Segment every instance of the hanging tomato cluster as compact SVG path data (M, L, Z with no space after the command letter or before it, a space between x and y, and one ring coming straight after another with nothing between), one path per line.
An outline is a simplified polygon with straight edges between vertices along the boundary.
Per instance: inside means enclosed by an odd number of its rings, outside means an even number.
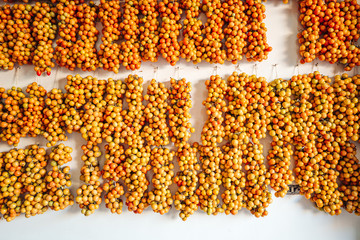
M326 61L333 64L338 63L343 65L348 72L356 66L360 66L360 48L356 43L360 37L360 30L359 15L360 5L357 1L351 0L340 1L334 0L329 1L319 0L303 0L299 2L300 14L299 21L304 29L298 35L300 46L299 52L302 58L301 63L311 62L317 58L321 61Z
M254 1L186 1L150 0L142 1L127 0L123 2L108 0L101 0L98 6L94 2L82 3L85 1L54 1L50 3L36 2L34 6L27 4L4 5L0 7L0 69L11 70L16 65L33 64L38 76L45 72L50 75L55 63L70 70L94 71L100 68L118 73L122 65L126 70L135 70L140 68L142 61L157 62L160 55L173 66L182 58L195 64L204 61L223 64L226 60L235 63L245 56L248 61L261 61L266 59L271 49L266 40L266 28L263 21L265 17L265 7L260 0ZM102 24L102 34L99 50L96 48L99 32L96 27L97 20ZM207 16L206 23L202 22L199 18L202 13ZM181 17L183 11L187 14L183 23ZM56 38L56 48L51 45ZM181 32L185 39L179 40Z
M275 197L283 197L288 193L290 184L294 181L299 185L301 194L314 203L317 208L331 215L339 215L343 209L351 213L360 214L360 164L353 141L359 141L360 130L359 119L360 75L350 76L346 74L335 76L335 82L318 72L293 76L290 80L276 79L269 83L262 77L235 72L226 79L214 74L206 82L207 96L203 103L208 117L202 129L200 143L189 143L191 135L195 130L191 123L191 83L183 79L178 80L171 78L169 86L152 79L145 96L143 79L136 75L130 75L124 80L101 80L94 77L68 76L65 92L55 88L48 92L36 83L29 84L24 92L21 88L0 89L0 140L16 147L22 138L43 136L48 142L46 146L53 147L49 155L36 144L24 149L14 149L0 154L0 213L8 222L24 212L27 217L43 213L48 209L61 210L76 202L84 215L88 216L95 212L103 201L108 209L113 213L121 214L124 203L133 213L141 213L148 207L161 214L168 213L173 205L179 212L180 217L185 220L199 208L208 214L236 214L244 207L257 217L268 216L267 208L273 201L269 188L275 189ZM58 142L67 140L68 133L78 132L86 142L82 147L80 178L82 182L74 198L68 189L71 183L69 166L62 166L70 161L72 149ZM265 159L262 140L267 131L272 138L271 148ZM100 164L101 151L100 144L106 140L104 165ZM175 194L169 190L173 182L177 187ZM295 161L293 170L290 166L292 155ZM174 151L167 148L171 141L174 145ZM175 159L178 163L179 171L175 172Z
M68 166L60 167L72 160L71 155L72 149L62 144L52 148L51 154L47 155L45 149L41 148L37 145L31 145L24 149L13 149L8 152L4 152L0 153L0 161L1 165L0 172L1 187L0 198L0 212L3 218L7 221L12 221L18 216L24 213L27 218L33 216L46 212L49 208L56 211L65 209L65 208L74 204L74 198L70 191L71 181L71 176L69 173L70 168ZM48 165L53 168L49 171L45 170Z

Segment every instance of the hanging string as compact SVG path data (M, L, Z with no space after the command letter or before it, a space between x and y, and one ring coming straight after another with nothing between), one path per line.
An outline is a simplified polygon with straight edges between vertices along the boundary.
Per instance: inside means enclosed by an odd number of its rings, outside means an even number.
M18 74L20 67L21 66L17 66L15 69L14 78L14 85L17 86L18 86Z
M312 72L319 71L318 63L313 62L312 71Z
M59 87L59 84L56 85L57 81L57 77L59 68L59 66L57 66L56 69L54 77L53 88L56 88L56 86Z
M159 67L157 66L155 67L154 68L154 77L152 78L157 79L157 75Z
M214 66L213 71L213 75L218 75L218 66Z
M175 67L175 74L174 74L176 79L179 80L179 67Z
M36 73L35 80L35 81L39 86L39 77Z
M312 71L310 72L314 72L315 70L315 62L313 62L312 65Z
M253 72L255 75L256 77L258 74L257 63L255 63L253 67Z
M278 79L278 75L277 64L274 64L274 68L275 74L276 79Z
M295 74L300 75L299 68L299 64L296 64L294 68L294 76Z
M235 68L235 72L243 73L241 72L243 72L240 67L240 66L239 62L238 64L236 64Z

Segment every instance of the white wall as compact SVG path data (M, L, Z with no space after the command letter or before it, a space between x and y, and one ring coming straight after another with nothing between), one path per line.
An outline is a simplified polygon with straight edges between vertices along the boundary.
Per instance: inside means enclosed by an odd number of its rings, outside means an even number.
M208 216L202 212L198 211L185 222L180 219L176 210L172 209L168 214L163 216L153 213L149 207L142 215L136 215L127 211L125 206L121 215L111 214L103 205L91 217L84 217L76 204L63 211L57 212L49 211L44 214L28 219L22 216L9 223L2 221L0 225L0 240L21 239L50 239L54 240L73 239L199 239L301 239L347 239L351 240L360 239L360 217L343 212L340 216L332 217L315 209L312 203L307 200L302 196L287 196L283 199L275 199L268 209L269 213L267 217L259 219L255 218L244 208L237 216L220 215L216 216ZM268 42L273 48L268 60L257 64L257 72L253 64L242 61L240 66L241 70L249 74L256 73L270 80L277 77L288 78L297 73L309 73L315 69L330 76L334 76L342 71L342 67L328 64L319 64L318 68L313 63L295 67L299 60L297 41L296 35L299 29L298 22L297 0L285 6L281 0L269 0L266 4L266 23L268 30ZM143 76L147 86L151 78L155 76L153 66L158 66L159 70L156 77L157 81L168 82L170 76L184 77L193 83L193 108L191 112L196 133L192 136L191 141L199 141L201 129L206 117L205 111L202 105L202 101L207 95L204 82L210 75L215 73L214 65L203 63L198 65L199 69L183 60L177 65L181 68L178 72L163 60L153 64L147 63L143 64L141 70L134 72ZM20 87L24 87L35 80L49 90L53 87L64 87L66 75L78 73L84 76L91 74L102 78L115 77L114 73L99 70L94 73L80 72L72 72L62 69L48 77L36 77L31 66L20 68L16 81L15 71L8 72L0 71L0 86L9 87L15 84ZM80 185L79 176L81 151L80 146L86 142L77 134L72 134L66 144L74 147L73 160L70 164L73 178L72 194ZM218 67L217 73L225 77L229 76L235 69L235 65L228 64ZM45 144L44 138L36 139L22 139L19 148L34 143ZM10 147L0 142L0 151L8 151ZM125 71L116 76L122 79L131 72ZM277 74L274 68L273 64L277 64ZM176 187L172 185L172 191L176 192Z

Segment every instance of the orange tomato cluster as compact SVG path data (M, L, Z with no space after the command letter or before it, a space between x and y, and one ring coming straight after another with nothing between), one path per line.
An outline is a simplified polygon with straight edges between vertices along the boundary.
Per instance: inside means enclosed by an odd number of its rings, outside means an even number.
M140 68L142 61L157 62L160 55L173 66L182 58L189 62L196 64L203 60L212 63L222 63L229 61L235 64L245 55L248 61L261 61L267 58L268 53L271 49L266 42L266 28L263 20L265 16L265 9L260 0L254 0L200 1L140 0L127 0L122 3L114 0L101 0L98 6L92 1L86 3L82 0L73 1L61 0L54 0L50 3L36 2L34 6L21 4L0 6L0 69L12 70L15 65L33 64L36 72L39 76L45 72L49 75L55 63L72 71L79 68L83 71L95 71L98 67L118 73L122 65L126 70L135 70ZM96 48L99 32L95 26L98 19L102 26L102 34L99 52ZM205 24L199 19L201 13L205 14L207 19ZM51 46L58 33L55 49ZM183 10L186 16L182 24L181 20ZM184 38L180 40L181 30Z
M123 202L121 198L124 194L124 188L119 181L123 176L125 174L122 167L125 159L124 148L120 143L124 143L124 139L121 135L123 128L123 120L121 113L123 105L122 101L125 95L126 85L120 80L114 80L110 78L107 82L105 99L106 103L106 109L104 115L104 123L102 131L102 138L104 138L107 143L105 146L105 162L102 171L102 178L107 181L103 184L103 188L106 193L105 200L106 207L113 213L121 214L122 212Z
M295 147L295 153L294 157L296 166L294 170L296 174L296 181L301 187L300 191L306 198L310 199L315 203L317 207L332 215L337 215L341 213L342 203L337 181L339 174L337 167L340 157L340 143L336 137L336 129L335 118L333 112L334 99L335 95L333 87L330 85L331 79L316 72L308 75L294 76L291 81L292 92L295 97L291 108L293 113L292 117L296 127L297 131L293 138Z
M0 152L0 184L1 188L0 195L0 213L6 221L11 221L16 217L24 213L26 217L34 216L46 212L49 208L56 211L64 209L74 203L72 195L67 187L71 186L69 167L60 168L60 165L70 162L72 149L62 144L56 146L48 156L45 150L37 145L32 145L24 149L13 149L8 152ZM47 173L46 166L51 165L52 170Z
M0 136L1 140L11 145L17 146L20 141L20 138L28 136L31 137L43 136L47 137L53 131L49 129L50 122L45 120L43 111L46 107L45 98L47 94L46 90L35 82L28 85L25 94L20 87L19 89L14 87L6 91L4 88L0 88L1 97L0 98L2 102L1 107L1 122L0 126L1 130Z
M316 147L319 154L320 161L319 164L319 188L322 192L317 192L312 196L311 200L316 203L317 207L332 215L337 215L341 213L341 208L343 204L340 197L340 193L338 189L338 182L337 180L339 173L336 167L338 165L340 157L340 144L335 139L334 132L336 128L335 121L333 114L334 96L335 98L334 90L331 84L331 79L326 76L322 76L317 72L308 75L312 78L311 84L314 92L311 101L312 106L315 112L315 123L316 129L314 133L316 136Z
M181 48L180 53L182 58L189 62L191 61L195 64L201 62L202 58L201 43L203 40L203 34L202 36L203 26L202 22L199 17L201 10L201 0L185 0L181 2L181 7L185 10L186 18L183 23L184 24L183 29L183 35L184 39L180 42Z
M18 121L23 116L22 111L23 111L22 106L22 101L25 97L25 95L21 88L12 87L6 91L4 88L0 88L1 98L2 102L1 107L1 129L0 136L2 141L7 143L8 145L12 145L17 146L20 141L20 137L26 137L20 134L21 128Z
M340 75L335 76L333 86L335 94L333 107L334 115L336 116L335 123L337 127L335 132L337 139L341 145L344 145L346 141L352 140L353 141L359 141L359 127L360 129L359 120L359 111L357 107L358 101L359 101L357 96L360 94L358 85L360 84L360 79L358 75L351 77L347 74Z
M244 50L246 43L247 34L248 29L247 24L249 16L245 13L245 6L242 0L228 0L223 3L224 15L225 23L227 24L224 30L225 37L226 41L225 40L226 52L226 59L234 64L243 59Z
M159 40L159 21L158 19L159 13L157 10L157 0L139 0L139 12L144 16L140 20L140 24L139 28L140 32L140 49L139 49L141 56L142 60L145 61L157 62L158 58L160 54L158 46Z
M49 192L45 195L45 199L51 209L56 211L63 210L67 207L74 204L74 198L69 189L72 183L71 181L70 166L61 167L72 160L71 154L73 150L69 147L63 144L59 144L58 146L54 147L49 155L48 163L52 166L52 170L47 173L45 180L48 191Z
M141 134L144 140L150 145L156 146L169 145L169 129L167 123L167 115L168 105L167 100L169 96L168 90L163 83L159 83L154 79L152 79L149 86L148 85L147 93L144 97L144 100L149 101L144 110L145 120L149 125L145 125Z
M270 177L270 186L276 191L275 196L278 197L284 197L289 189L288 185L294 181L293 171L290 169L291 159L293 152L291 144L291 140L294 136L293 131L295 127L292 119L290 110L291 100L291 95L290 82L282 79L276 79L269 84L269 90L270 100L266 110L270 113L270 122L267 127L268 132L272 138L271 149L267 157L268 163L270 167L269 169Z
M199 146L200 156L199 160L202 164L202 170L199 174L199 186L196 191L199 197L200 208L209 215L212 214L216 215L217 213L222 212L222 208L220 206L220 201L218 197L220 190L220 186L222 182L221 176L220 161L224 158L223 153L218 145L223 141L225 134L223 123L224 119L223 114L227 109L225 98L227 87L226 81L218 75L212 75L205 83L208 93L208 97L203 101L203 105L206 106L208 118L203 127L201 135L201 139L202 145Z
M106 93L105 102L106 100L106 109L104 115L104 122L102 132L102 137L108 143L105 147L106 151L105 158L105 162L102 173L103 178L109 181L113 181L117 182L121 177L121 164L124 159L124 149L121 143L124 143L125 140L121 134L124 127L122 114L121 114L123 106L122 102L125 95L126 85L120 80L114 80L110 78L107 82Z
M229 141L223 148L224 153L224 157L221 161L222 180L225 190L222 196L223 204L222 208L226 214L237 214L239 210L241 210L244 205L243 192L245 185L245 175L242 169L243 162L242 151L239 147L239 143L243 140L245 133L241 126L243 120L241 115L244 108L245 107L240 105L242 90L241 82L244 82L245 74L239 74L235 72L227 79L227 85L226 98L228 101L228 110L225 114L225 139Z
M173 167L174 169L173 159L175 152L170 150L166 148L158 148L156 147L151 150L150 163L152 167L154 174L152 177L153 190L149 192L148 200L148 204L150 205L154 212L160 213L162 215L169 211L173 203L173 199L169 187L172 183L174 174Z
M76 17L76 5L72 2L65 5L63 4L57 4L56 8L57 8L58 32L59 38L56 42L55 53L54 59L55 58L57 64L62 67L66 67L71 70L75 69L76 65L72 56L71 49L74 43L76 42L77 38L76 34L79 27L78 20Z
M123 179L127 188L128 192L125 194L126 198L126 205L128 206L128 210L139 214L143 212L143 210L149 206L148 201L148 195L147 191L149 183L148 179L146 177L146 173L151 169L150 160L151 151L150 146L145 146L141 148L132 147L128 148L125 152L125 156L126 158L123 167L126 173Z
M344 209L350 213L355 213L356 215L360 215L360 201L359 197L360 183L360 173L359 175L360 169L360 163L356 156L356 148L354 144L347 142L341 149L340 155L341 155L337 169L339 172L339 179L342 183L339 188L341 200L344 205Z
M178 41L178 37L179 37L182 26L180 22L182 11L179 5L178 1L164 0L158 3L158 7L159 13L161 20L161 27L159 31L159 49L161 54L172 66L176 64L177 61L179 61L180 53L180 45Z
M247 36L247 43L244 49L245 55L248 61L259 61L266 60L270 51L272 50L272 47L267 43L267 39L266 34L267 29L263 21L266 17L265 12L265 6L261 2L261 0L246 0L245 3L246 14L248 17L247 26L248 24L248 31L246 32Z
M187 82L186 79L174 80L176 79L172 78L170 80L171 87L169 90L170 104L168 109L169 113L169 133L171 140L175 146L180 148L185 145L190 138L191 135L195 130L190 122L191 117L190 110L192 106L191 96L191 92L192 88L191 82Z
M34 40L38 43L34 52L33 51L32 64L35 66L34 69L39 77L45 71L49 76L51 73L51 68L55 67L55 64L52 60L54 56L54 48L52 47L53 41L55 38L57 29L55 8L46 3L36 2L32 9L32 14L34 17L32 24L32 33L34 37Z
M341 183L339 187L340 195L340 199L342 200L343 206L346 211L360 215L360 199L358 195L360 188L360 163L356 156L356 148L354 144L349 141L359 141L359 125L358 121L359 117L359 112L357 107L359 93L360 75L350 76L347 73L340 76L336 76L333 86L335 94L333 108L335 119L336 129L333 130L335 139L340 145L340 158L336 168L339 173L338 179Z
M116 182L107 182L103 184L103 189L106 193L105 197L105 203L107 208L113 213L121 214L122 212L123 202L121 198L124 194L125 193L124 188L120 183Z
M239 113L240 120L238 129L239 139L237 143L242 151L246 181L245 180L244 197L244 207L257 217L262 217L267 215L268 213L266 209L272 201L271 195L267 187L270 183L269 179L270 175L266 168L263 153L263 146L260 142L260 139L265 138L266 132L266 128L269 123L269 112L265 111L269 103L269 89L266 80L262 77L257 77L253 75L249 76L245 74L242 74L242 80L240 83L241 87L238 89L241 95L237 96L241 99L240 106L242 107Z
M94 71L97 67L99 63L98 62L97 52L95 46L97 40L97 36L99 33L95 25L95 20L97 17L97 12L95 4L91 2L88 4L77 5L73 2L67 2L64 4L57 4L57 15L59 30L59 38L56 43L57 43L55 50L55 59L59 66L68 68L70 70L74 70L78 68L84 71Z
M11 39L12 37L10 29L7 27L8 23L13 21L12 19L11 12L11 8L9 5L5 5L0 7L0 30L1 28L0 35L0 69L11 70L14 68L14 63L11 56L12 52L11 48L13 47L13 43L8 42L8 38Z
M44 196L46 193L46 185L45 180L46 170L45 168L47 164L46 157L46 153L44 148L40 148L36 145L32 145L25 149L13 149L8 152L4 152L0 154L1 170L1 185L2 189L0 198L1 206L1 213L4 219L11 221L22 213L25 213L25 217L29 217L44 213L48 208Z
M299 52L302 58L301 63L311 62L317 58L322 61L326 61L332 64L339 63L344 65L345 70L350 70L356 66L360 66L360 50L356 43L360 37L358 18L359 16L360 5L354 0L339 1L333 0L329 1L319 0L303 0L299 2L300 14L299 20L304 29L298 35L300 46Z
M207 21L202 32L204 37L204 38L201 44L202 54L202 59L208 62L213 63L218 63L223 64L226 58L226 53L224 48L222 42L225 37L223 31L223 27L225 23L224 18L224 13L222 7L222 1L218 0L211 1L205 0L203 2L202 9L205 13L207 17Z
M139 10L139 2L136 0L125 0L125 2L122 16L123 20L120 24L120 30L122 34L124 41L122 42L120 47L121 49L119 57L120 61L127 70L132 70L139 69L141 65L141 58L139 50L140 48L139 33L140 35L139 24L139 16L138 18Z
M285 4L289 3L289 0L283 0L284 5ZM267 2L267 0L262 0L263 2Z
M120 68L120 61L119 57L121 49L119 44L117 42L120 38L120 27L121 13L120 8L121 10L120 2L115 0L101 0L100 3L98 16L103 27L102 32L103 35L101 39L100 51L98 52L99 58L99 67L100 67L106 70L113 71L114 73L118 73Z
M171 87L169 90L170 97L169 114L169 120L171 140L177 148L176 156L178 160L179 170L174 179L174 183L178 186L178 190L173 196L175 208L180 211L179 215L184 221L198 209L199 198L196 192L198 181L199 179L197 175L200 168L197 157L197 148L189 144L188 141L195 130L192 126L190 122L191 117L190 110L192 106L191 95L192 86L190 82L188 82L184 79L176 80L172 78L170 81Z
M149 145L145 145L145 141L141 136L141 131L144 127L145 121L144 111L145 107L143 104L144 97L143 96L143 79L136 75L129 75L125 80L126 88L125 97L128 105L128 109L122 112L125 129L121 132L125 138L125 142L129 147L125 152L125 160L123 165L123 169L125 173L122 178L127 188L128 192L125 194L126 198L126 205L128 206L128 210L137 213L142 213L144 209L148 207L147 197L148 193L147 191L149 183L148 179L146 178L146 174L151 168L150 161L151 149Z
M18 121L21 129L20 131L23 136L35 137L42 134L44 130L44 126L42 121L43 111L45 107L45 98L47 93L45 89L41 86L34 82L27 87L26 92L28 95L28 97L25 97L22 101L23 117Z
M31 63L31 56L35 49L36 42L32 35L31 26L31 21L32 15L31 17L32 5L16 4L11 8L12 20L13 21L9 21L7 25L8 31L11 35L11 37L8 35L9 45L12 49L11 54L12 58L12 62L17 63L21 66L27 64Z
M72 47L72 56L77 68L81 69L84 71L95 71L99 64L97 55L97 51L95 47L98 37L99 32L96 28L97 11L97 7L92 1L88 4L77 5L77 11L76 16L78 20L79 28L78 35L78 39Z
M77 191L76 201L82 209L82 213L87 216L93 213L99 206L101 202L101 196L102 190L99 179L101 175L99 163L99 158L102 154L98 145L102 142L102 136L103 120L106 103L104 99L107 81L90 77L82 78L78 75L67 77L67 85L64 87L67 92L65 102L68 106L63 118L65 122L68 132L76 131L81 133L82 136L88 143L82 146L83 153L82 160L85 162L81 169L80 181L86 182Z
M51 0L52 3L65 3L69 0ZM84 3L85 0L72 0L75 2L73 3L79 4ZM4 0L4 2L14 2L14 0ZM28 0L21 0L22 2L27 3L30 1Z
M143 96L143 79L136 75L130 75L124 80L100 80L94 77L68 76L64 92L56 88L48 92L36 83L29 84L24 92L20 88L0 89L0 139L10 145L17 145L22 137L45 136L49 147L67 139L66 133L79 132L86 142L82 147L83 154L80 179L83 183L76 191L77 195L74 200L68 188L71 184L70 168L64 165L70 161L72 149L61 144L53 148L49 156L36 144L27 149L16 149L0 154L0 213L9 221L21 213L28 217L45 212L49 208L59 211L76 202L85 216L91 215L101 205L103 192L106 207L113 213L122 214L124 194L126 199L125 204L131 212L141 213L148 207L161 214L169 212L173 203L184 221L199 208L209 214L236 214L244 207L257 217L268 215L267 208L273 200L268 187L274 188L276 197L284 197L294 179L300 187L300 193L313 202L317 208L331 215L339 215L343 208L348 212L359 214L360 163L355 156L356 149L352 141L359 141L359 121L360 75L350 76L346 74L335 76L335 82L318 72L293 76L291 80L277 79L269 83L262 77L234 72L226 80L217 74L206 81L207 97L203 102L208 118L204 124L200 138L201 144L189 142L193 130L191 122L191 84L184 79L170 79L170 87L152 80L149 85L147 95ZM260 142L266 135L266 131L273 138L267 159L269 167L265 165L264 147ZM105 163L101 170L100 159L102 153L99 145L105 140ZM174 156L178 160L179 172L174 173ZM178 187L175 194L171 193L170 186L174 182ZM292 155L295 161L294 176L290 167ZM172 141L176 149L162 148ZM51 172L44 169L48 164L52 167Z
M291 80L291 90L294 97L290 111L292 112L292 121L294 122L296 131L293 140L293 145L295 146L294 157L296 167L295 167L294 171L296 175L296 180L300 187L300 193L305 195L305 197L309 199L312 193L318 189L317 174L318 158L314 158L317 154L317 150L315 146L315 137L313 133L315 130L313 125L314 119L313 117L314 113L311 109L311 105L308 101L310 97L311 87L310 83L312 79L306 75L300 75L298 76L293 76Z
M66 111L65 100L65 96L61 89L54 88L47 94L47 98L45 100L45 107L43 112L43 116L42 120L45 128L43 135L46 140L48 140L47 146L50 147L56 145L58 141L66 141L68 138L66 134L66 126L63 117Z
M192 146L188 143L177 149L176 155L178 160L179 170L174 178L174 182L178 187L178 191L173 195L174 203L176 210L180 211L179 216L184 221L198 209L199 202L199 198L196 192L197 186L199 181L198 172L200 168L197 157L197 148Z

